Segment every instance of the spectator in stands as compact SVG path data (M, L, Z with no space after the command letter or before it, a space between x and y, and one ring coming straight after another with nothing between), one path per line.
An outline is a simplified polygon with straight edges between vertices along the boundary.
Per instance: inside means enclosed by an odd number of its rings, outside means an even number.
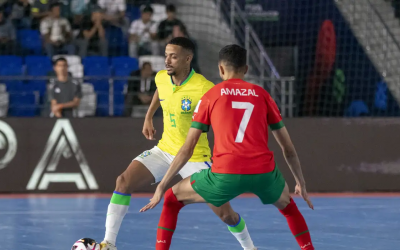
M4 55L9 54L17 54L16 48L16 44L15 39L16 41L16 36L15 29L10 20L7 20L4 16L3 10L0 10L0 54Z
M70 118L74 116L73 111L79 106L82 95L81 85L78 81L71 78L68 73L68 64L66 58L58 58L54 63L54 70L56 74L56 78L53 83L49 87L49 96L50 94L52 116L59 118L63 117Z
M31 9L32 17L32 29L38 29L42 20L47 17L51 15L50 9L51 3L56 1L54 0L34 0L34 1L33 5Z
M75 47L71 42L72 38L71 27L69 21L65 18L60 17L60 5L56 3L51 5L51 15L47 17L41 22L40 27L40 31L44 39L45 47L48 56L51 57L56 53L54 52L60 53L75 54Z
M174 5L171 4L166 7L167 19L161 22L158 27L158 38L162 43L163 45L167 43L168 43L168 41L172 39L173 26L178 25L184 26L182 22L178 19L176 17L176 9Z
M157 24L151 20L153 12L152 6L146 6L142 7L141 14L141 19L133 21L129 30L130 37L129 38L129 55L132 57L138 57L138 55L143 55L148 54L159 55L159 48L160 46L157 40Z
M85 57L87 54L88 46L92 51L96 51L98 55L99 54L103 56L108 56L108 45L107 41L105 37L105 30L102 23L103 19L103 14L99 9L92 12L91 17L85 17L80 28L80 32L77 38L77 44L80 57Z
M198 73L200 73L200 69L198 63L198 49L196 41L190 37L185 26L183 25L176 25L173 27L172 38L179 37L183 37L190 38L195 45L195 49L191 65L194 70Z
M125 20L126 4L125 0L98 0L97 5L105 11L104 20L108 22L110 24L118 27L127 26L128 24Z
M131 77L135 79L128 80L128 89L127 94L125 100L125 116L131 116L132 112L132 107L135 105L150 105L153 95L156 89L155 78L156 72L153 71L151 63L145 61L142 66L139 70L131 72Z
M73 28L78 27L79 27L85 16L89 10L89 1L87 0L71 0L71 6L72 24Z
M10 17L16 29L27 29L31 27L31 20L30 16L31 6L28 0L18 0L13 4Z

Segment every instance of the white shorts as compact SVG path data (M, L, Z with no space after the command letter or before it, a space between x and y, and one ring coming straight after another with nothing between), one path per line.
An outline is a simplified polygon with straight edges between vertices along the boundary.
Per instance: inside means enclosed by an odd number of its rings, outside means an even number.
M150 172L151 172L155 179L155 183L160 182L166 173L169 168L171 163L175 157L172 155L163 151L156 146L150 150L145 151L134 159L140 162L147 167ZM188 162L179 172L179 173L183 179L190 176L195 173L201 171L199 170L207 169L211 167L211 162L208 161L204 162Z

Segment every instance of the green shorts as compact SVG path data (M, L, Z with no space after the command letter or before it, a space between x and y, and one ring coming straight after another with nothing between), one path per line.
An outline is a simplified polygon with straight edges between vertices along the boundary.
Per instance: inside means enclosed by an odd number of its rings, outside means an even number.
M263 204L271 204L276 202L280 197L285 186L285 180L276 164L275 168L272 172L261 174L244 175L242 174L220 174L211 172L211 169L205 169L198 173L193 174L191 177L191 181L192 187L206 202L218 207L228 202L237 196L244 193L252 193L258 196L261 200Z

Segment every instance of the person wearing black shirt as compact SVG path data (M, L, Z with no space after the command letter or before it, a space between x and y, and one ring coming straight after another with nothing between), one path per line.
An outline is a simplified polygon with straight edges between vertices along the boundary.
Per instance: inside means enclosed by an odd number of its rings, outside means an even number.
M182 22L178 19L176 17L176 9L174 5L171 4L166 7L167 19L163 21L159 24L158 29L157 35L159 40L162 42L166 43L173 38L172 36L173 28L175 25L179 25L184 26Z
M99 9L93 11L90 17L85 17L81 25L79 33L76 40L76 44L78 48L79 53L78 53L81 58L86 57L88 50L88 48L96 54L100 54L102 56L108 56L108 45L107 41L105 37L105 30L102 22L103 20L103 14Z

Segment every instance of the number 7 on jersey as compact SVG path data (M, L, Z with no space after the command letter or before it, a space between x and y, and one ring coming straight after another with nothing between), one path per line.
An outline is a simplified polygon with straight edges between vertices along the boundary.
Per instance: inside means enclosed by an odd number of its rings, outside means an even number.
M252 103L248 102L234 102L233 100L232 104L232 108L235 109L245 109L245 111L240 124L239 127L238 133L237 133L235 141L237 143L242 143L243 141L244 135L248 124L252 113L254 108L254 106Z

